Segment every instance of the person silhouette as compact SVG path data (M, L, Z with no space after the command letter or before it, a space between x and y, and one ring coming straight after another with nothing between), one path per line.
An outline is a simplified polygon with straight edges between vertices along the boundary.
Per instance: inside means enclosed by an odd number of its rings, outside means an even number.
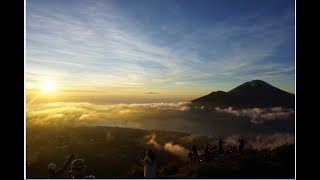
M242 153L244 149L244 142L245 144L243 137L240 137L239 140L239 152Z
M193 162L193 154L191 149L189 153L188 152L188 157L190 160L190 162Z
M223 139L219 139L219 144L218 142L219 147L218 145L219 150L219 154L223 154L223 150L224 152L223 147L223 143L226 143L221 140Z
M194 145L192 145L192 149L194 161L195 160L197 159L199 163L200 161L200 159L198 154L197 147Z
M146 151L146 155L143 160L140 156L139 158L142 165L144 165L144 177L147 178L154 178L156 175L156 165L155 154L153 150L151 149L150 149Z
M204 155L207 162L209 162L211 154L211 148L210 144L207 144L207 145L204 150Z
M207 144L207 145L204 150L205 155L206 154L209 154L211 150L211 148L210 144Z

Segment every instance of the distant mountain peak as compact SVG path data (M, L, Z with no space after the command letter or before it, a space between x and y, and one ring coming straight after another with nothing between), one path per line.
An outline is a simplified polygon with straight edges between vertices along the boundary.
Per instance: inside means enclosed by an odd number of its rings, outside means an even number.
M269 85L269 84L261 80L253 80L249 82L245 82L249 84L248 85L252 87L261 86L265 86Z
M271 85L264 81L260 80L251 80L253 81L246 82L227 92L230 93L260 93L257 91L264 91L261 93L265 93L269 91L270 93L274 91L279 91L286 92L282 90Z
M294 107L295 102L294 95L273 86L261 80L251 80L253 81L246 82L242 84L227 92L219 91L215 91L209 94L199 98L191 101L192 103L210 106L223 107L273 107L277 106L284 107Z

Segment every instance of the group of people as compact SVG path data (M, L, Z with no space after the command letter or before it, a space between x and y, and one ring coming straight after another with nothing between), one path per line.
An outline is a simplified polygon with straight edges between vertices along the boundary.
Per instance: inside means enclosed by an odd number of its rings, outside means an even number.
M77 159L73 160L75 155L71 155L68 160L63 167L58 169L56 164L52 163L51 162L48 166L48 171L49 173L48 178L51 179L58 179L63 178L63 179L67 178L72 179L95 179L95 176L91 175L88 174L87 167L84 160L82 159ZM140 161L144 167L144 177L147 178L154 178L156 175L156 162L155 153L152 149L148 149L150 150L146 151L146 156L142 159L140 155ZM71 170L70 170L67 175L66 172L71 162Z
M218 144L218 153L221 154L227 153L228 154L232 152L236 152L236 148L234 145L233 147L229 146L226 148L222 147L225 142L221 139L219 139ZM195 145L192 145L188 155L188 160L189 158L190 162L200 162L200 160L197 148ZM215 152L216 146L211 147L208 143L204 149L204 151L203 155L206 161L210 161L209 160L214 150ZM244 148L245 141L244 141L243 137L240 137L238 140L238 152L241 153L243 152Z
M71 155L65 165L61 168L57 169L57 168L56 164L52 163L49 164L48 167L49 176L47 177L50 179L58 179L62 178L79 179L95 179L95 176L91 175L88 174L87 167L85 164L85 161L82 159L77 159L73 160L74 159L74 155ZM68 173L66 176L66 171L67 169L71 162L71 170Z
M75 179L95 179L95 176L88 174L87 167L83 159L77 159L73 160L75 155L71 155L66 163L62 168L58 169L57 168L56 164L52 163L48 164L49 178L52 179L66 178ZM155 152L151 149L147 150L144 159L140 155L139 159L141 163L144 167L144 178L152 178L156 177L156 157ZM188 157L191 162L200 162L200 159L196 145L192 145ZM204 156L207 162L209 160L212 153L216 148L216 146L211 147L208 143L204 149ZM223 144L226 143L219 138L218 144L219 154L223 154L224 152ZM241 136L238 141L239 145L239 152L242 153L244 149L244 140ZM71 163L71 169L66 176L66 172L70 163Z
M147 178L152 178L156 177L156 159L155 152L151 149L150 149L146 151L146 155L143 159L140 155L139 159L141 163L144 167L144 177ZM197 148L194 144L192 146L188 155L188 159L189 158L191 162L200 162L200 159ZM204 149L204 156L207 162L208 161L209 161L211 153L216 149L216 146L211 147L208 143ZM219 154L223 154L224 152L224 148L223 145L225 142L221 140L223 139L219 139L218 144ZM239 147L239 153L243 152L244 146L244 140L241 136L238 141ZM230 147L225 149L227 151L231 151L235 152L235 147L230 149Z

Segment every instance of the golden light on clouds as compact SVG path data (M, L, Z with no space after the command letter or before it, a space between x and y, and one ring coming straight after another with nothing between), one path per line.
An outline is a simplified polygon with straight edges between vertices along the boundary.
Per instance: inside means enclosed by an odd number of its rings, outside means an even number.
M41 84L40 89L44 92L51 92L56 90L56 83L53 81L45 81Z

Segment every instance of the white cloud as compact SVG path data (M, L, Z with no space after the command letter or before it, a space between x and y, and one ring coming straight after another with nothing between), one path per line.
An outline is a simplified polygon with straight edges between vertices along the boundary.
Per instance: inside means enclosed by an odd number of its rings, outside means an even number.
M251 120L251 122L259 124L259 123L263 123L265 121L271 120L275 120L288 119L289 117L294 115L294 109L288 109L280 107L268 108L261 108L243 109L235 110L237 109L232 109L232 107L226 108L227 109L222 109L218 107L216 107L215 110L219 112L224 112L232 114L238 116L249 117Z
M156 139L156 135L154 132L153 134L147 135L146 138L149 139L151 139L145 144L150 144L154 146L156 149L161 150L162 148L162 146L161 145L157 143L155 139Z
M168 142L163 145L159 144L156 140L157 135L154 133L151 134L146 136L147 139L149 139L146 144L148 144L152 145L158 150L162 150L167 151L183 159L185 158L188 152L188 150L181 145L177 144L173 144L173 142Z
M268 135L259 135L254 138L250 139L247 143L249 144L246 146L256 149L264 149L268 148L273 149L279 146L287 144L294 144L294 135L286 133L274 133L276 134Z
M185 148L182 146L178 144L173 144L173 142L167 142L169 143L165 143L164 148L167 151L171 152L173 154L178 156L183 159L185 158L189 151Z

